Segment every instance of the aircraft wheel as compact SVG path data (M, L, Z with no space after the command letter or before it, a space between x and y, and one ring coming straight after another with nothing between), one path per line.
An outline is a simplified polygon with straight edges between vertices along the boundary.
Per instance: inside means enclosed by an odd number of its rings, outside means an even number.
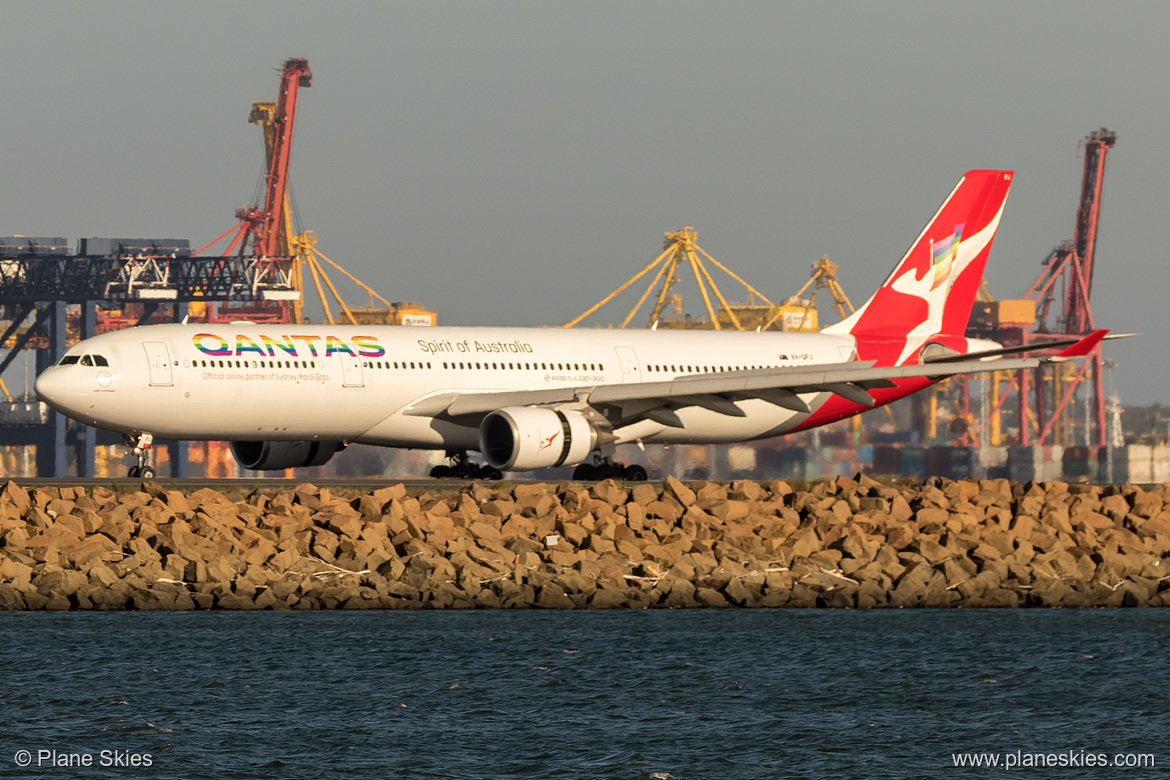
M648 476L646 470L642 466L635 464L624 467L623 474L625 480L633 482L642 482L647 480Z
M137 466L131 466L128 471L128 477L133 478L138 478L140 475L140 468Z
M589 463L582 463L575 467L572 477L573 481L592 481L596 479L595 474L595 469L593 465Z
M156 475L154 468L150 466L143 466L141 468L136 476L147 479L154 478Z
M593 479L598 481L615 478L619 477L622 473L620 468L611 463L603 462L595 466L593 470Z
M481 467L476 471L475 478L494 481L498 481L504 478L501 470L487 465Z
M430 470L429 476L436 479L439 479L451 476L452 467L442 464L433 466Z

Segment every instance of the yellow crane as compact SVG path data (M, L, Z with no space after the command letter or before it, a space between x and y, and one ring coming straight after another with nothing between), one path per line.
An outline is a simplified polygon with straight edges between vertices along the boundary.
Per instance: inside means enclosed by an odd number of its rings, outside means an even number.
M775 312L760 329L767 330L783 317L785 321L784 331L818 331L817 312L815 301L818 292L823 289L827 290L833 300L833 308L842 320L854 312L854 308L837 279L836 273L839 266L828 259L827 255L823 255L820 259L812 264L812 273L810 278L800 290L786 301L784 305L777 307ZM800 297L812 286L812 291L807 299ZM799 320L794 319L799 314Z
M657 290L647 325L653 327L711 329L760 330L772 328L779 324L779 329L791 330L792 312L800 312L797 322L808 322L809 318L805 309L793 300L778 305L704 250L697 242L698 232L690 226L664 234L664 250L659 256L603 299L561 327L575 327L649 275L650 282L618 327L627 328L650 297ZM681 269L689 269L700 292L707 318L680 317L681 297L672 293L674 286L679 281ZM730 303L717 283L707 263L724 273L744 288L748 300L744 303ZM676 317L667 316L668 308L676 309ZM811 319L812 330L816 325L814 312ZM719 310L715 308L712 297L719 302Z

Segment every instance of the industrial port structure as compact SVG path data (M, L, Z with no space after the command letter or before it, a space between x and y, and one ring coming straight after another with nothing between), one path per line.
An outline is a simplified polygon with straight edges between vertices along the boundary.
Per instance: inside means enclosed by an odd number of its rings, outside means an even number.
M313 84L308 59L290 58L282 64L277 102L253 102L248 120L262 129L265 162L263 202L236 209L237 224L197 251L183 239L82 238L73 251L64 237L0 237L0 351L0 376L25 350L34 350L37 374L56 361L71 342L108 330L163 321L209 321L304 322L305 285L311 280L327 322L334 323L329 297L337 304L340 320L356 324L435 324L435 314L418 303L392 303L317 250L314 233L294 229L288 177L299 92ZM1106 474L1083 465L1114 445L1102 378L1105 366L1098 347L1079 367L1068 364L977 379L955 378L908 402L916 405L908 423L886 425L884 440L901 449L910 467L879 456L846 458L846 464L911 474L931 472L919 450L929 446L977 451L1010 450L994 467L1009 469L1013 461L1051 457L1054 447L1081 464L1071 470ZM666 234L661 254L565 327L579 326L640 282L650 281L617 327L632 326L646 302L653 301L643 327L807 331L820 329L816 295L824 290L841 319L854 310L837 277L838 265L824 257L812 264L812 275L799 292L775 302L699 246L697 230L687 227ZM1085 335L1094 329L1091 295L1107 153L1116 144L1116 133L1101 128L1083 139L1084 170L1073 239L1059 243L1044 261L1038 278L1019 300L993 300L985 287L973 312L968 334L1014 346ZM13 398L0 380L0 424L6 446L35 446L37 474L66 477L71 461L78 476L95 475L95 445L119 440L67 420L29 398ZM703 303L704 315L688 315L675 286L689 269ZM369 296L368 307L348 305L327 270L338 271ZM186 476L190 460L186 443L166 443L173 476ZM742 301L735 301L716 283L715 269L743 288ZM839 442L858 448L863 444L858 422ZM225 239L228 245L220 253L204 254ZM821 446L820 432L802 447ZM881 434L869 439L882 447Z

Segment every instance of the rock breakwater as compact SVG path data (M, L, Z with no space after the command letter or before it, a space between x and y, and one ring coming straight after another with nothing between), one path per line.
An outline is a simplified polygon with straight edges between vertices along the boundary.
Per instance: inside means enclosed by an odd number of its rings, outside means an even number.
M119 493L105 488L23 488L10 481L0 492L0 610L364 609L786 607L1009 607L1170 606L1170 504L1166 486L1102 486L935 479L916 485L886 484L862 477L795 486L784 482L684 483L669 477L663 484L472 485L462 490L409 493L401 484L366 493L333 492L310 485L232 493L203 489L188 493L145 482L139 491Z

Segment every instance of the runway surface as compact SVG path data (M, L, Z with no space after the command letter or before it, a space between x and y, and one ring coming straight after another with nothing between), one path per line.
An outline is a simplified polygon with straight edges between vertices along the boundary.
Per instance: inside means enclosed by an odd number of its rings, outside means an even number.
M11 481L22 487L92 487L101 486L116 490L138 490L147 482L169 489L191 491L203 488L224 489L292 489L299 484L310 483L318 487L364 491L372 491L388 485L403 484L409 491L428 490L456 491L475 483L490 485L498 484L498 481L405 477L294 479L274 478L187 478L156 477L149 479L122 477L84 478L72 477L56 478L44 477L10 477ZM508 479L502 481L512 484L540 484L539 480Z

